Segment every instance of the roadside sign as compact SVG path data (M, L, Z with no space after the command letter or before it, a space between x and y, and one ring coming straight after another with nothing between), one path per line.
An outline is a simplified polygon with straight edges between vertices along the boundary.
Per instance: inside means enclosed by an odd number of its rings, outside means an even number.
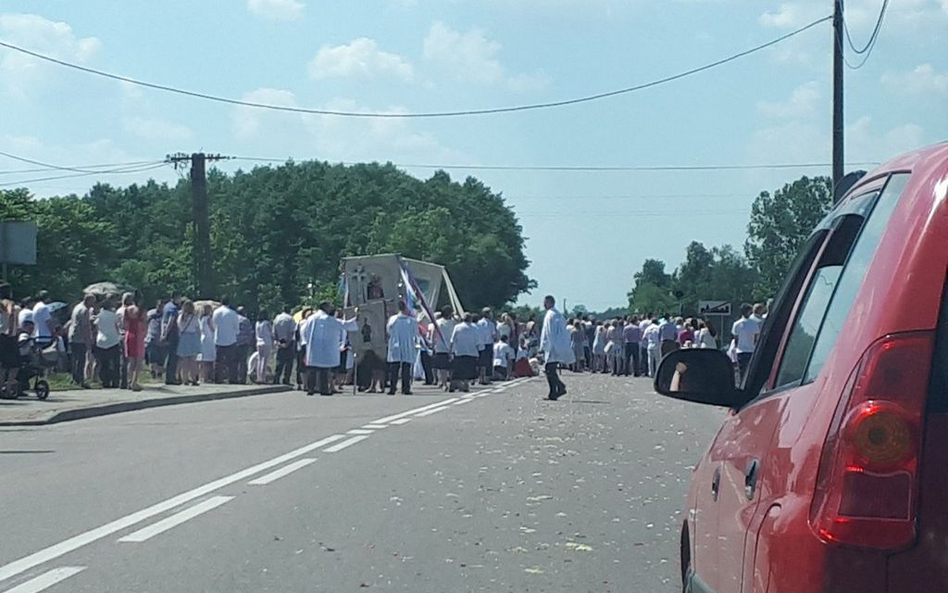
M36 246L37 226L35 222L29 221L0 221L0 262L7 264L36 265Z
M699 301L698 310L699 315L714 315L731 316L731 303L728 301Z

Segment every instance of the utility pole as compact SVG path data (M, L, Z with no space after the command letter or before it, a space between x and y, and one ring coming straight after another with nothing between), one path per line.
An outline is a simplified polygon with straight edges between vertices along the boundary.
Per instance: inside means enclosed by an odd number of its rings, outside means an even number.
M844 175L844 66L843 53L844 49L843 42L844 28L843 13L843 0L834 0L833 29L834 38L833 45L833 94L832 143L832 178L834 191L833 200L837 202L842 196L841 185Z
M214 297L216 291L211 267L212 255L210 240L210 227L206 177L206 161L212 161L223 160L229 158L219 155L207 155L203 153L194 153L190 155L181 153L166 156L166 161L173 164L177 168L189 162L191 168L190 172L192 195L193 220L195 240L194 251L194 267L199 296L206 298Z

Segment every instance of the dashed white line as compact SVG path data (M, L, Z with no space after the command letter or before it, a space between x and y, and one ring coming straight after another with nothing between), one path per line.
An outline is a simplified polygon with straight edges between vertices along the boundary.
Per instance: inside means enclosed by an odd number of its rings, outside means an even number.
M392 422L394 420L433 408L445 405L458 399L459 398L451 398L410 410L397 414L376 420L371 424L383 424Z
M233 500L234 496L215 496L144 528L119 539L118 542L140 543L171 529L189 520Z
M474 399L463 399L463 398L458 401L454 402L450 405L455 406L471 403Z
M208 483L115 520L99 527L82 533L0 567L0 581L5 580L124 529L231 484L237 482L301 456L332 442L345 438L344 434L330 436L269 460Z
M249 485L266 485L315 462L315 458L304 458L283 467L270 473L248 482Z
M73 566L69 567L62 567L53 569L19 585L5 592L7 593L37 593L84 570L87 567L81 566Z
M386 424L368 424L361 427L364 429L374 430L378 430L386 428Z
M368 438L368 435L363 435L359 436L355 436L325 449L325 452L330 453L334 453L342 450L348 447Z
M411 418L400 418L402 419L395 420L390 423L393 425L403 425L411 421Z
M347 434L352 435L369 435L374 433L374 430L366 429L354 429L347 431Z
M436 413L443 411L449 407L447 406L441 406L443 407L438 407L430 409L415 415L417 417L424 417Z

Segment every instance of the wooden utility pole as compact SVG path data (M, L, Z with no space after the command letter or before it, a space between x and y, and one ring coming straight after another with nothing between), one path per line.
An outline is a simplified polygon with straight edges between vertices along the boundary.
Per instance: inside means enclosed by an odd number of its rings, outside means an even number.
M834 201L838 201L842 196L841 185L844 175L844 63L843 55L844 41L843 0L834 0L833 27L833 57L833 78L832 157L832 177L834 192Z
M199 296L205 298L212 298L216 296L216 290L212 270L212 253L210 239L210 227L206 177L206 162L221 160L228 158L220 155L207 155L203 153L194 153L190 155L182 153L167 156L167 162L173 163L176 168L186 162L190 163L190 172L192 195L193 222L195 241L193 253L194 259L194 267Z

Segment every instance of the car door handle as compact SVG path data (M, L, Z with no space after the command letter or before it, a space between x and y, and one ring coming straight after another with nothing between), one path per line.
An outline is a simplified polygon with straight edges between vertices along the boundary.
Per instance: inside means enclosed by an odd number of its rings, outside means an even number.
M745 470L745 493L748 499L749 500L753 500L756 493L756 489L758 481L759 469L759 460L753 458L748 464Z
M720 489L720 485L721 473L720 467L716 467L714 471L711 485L712 499L713 501L717 501L719 496Z

